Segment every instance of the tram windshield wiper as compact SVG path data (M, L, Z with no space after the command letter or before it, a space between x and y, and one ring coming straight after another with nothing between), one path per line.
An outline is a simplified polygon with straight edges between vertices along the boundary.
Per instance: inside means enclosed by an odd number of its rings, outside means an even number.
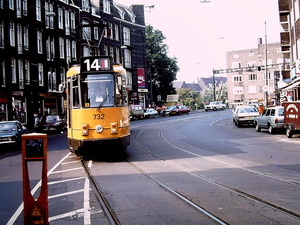
M105 103L107 100L109 96L109 94L107 94L103 100L99 105L96 110L97 111L99 111Z

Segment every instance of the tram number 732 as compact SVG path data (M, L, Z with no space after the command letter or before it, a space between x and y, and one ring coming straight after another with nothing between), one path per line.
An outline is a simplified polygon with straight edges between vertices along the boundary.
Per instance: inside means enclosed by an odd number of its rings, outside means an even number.
M87 149L91 149L94 151L109 151L103 149L104 143L108 143L114 146L120 146L123 150L130 144L130 126L128 104L128 95L126 89L126 71L121 65L113 65L111 56L94 56L92 57L85 57L81 58L80 65L73 65L67 72L67 109L68 131L68 143L71 151L80 154ZM91 145L100 146L95 148L85 147Z

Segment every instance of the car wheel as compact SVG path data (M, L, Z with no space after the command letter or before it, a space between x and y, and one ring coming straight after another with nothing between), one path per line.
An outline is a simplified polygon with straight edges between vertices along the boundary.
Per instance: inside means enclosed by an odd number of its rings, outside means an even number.
M205 109L206 113L208 110L209 109Z
M259 123L255 123L255 130L258 132L262 131L261 130L261 129L258 124Z
M269 124L268 129L269 133L272 134L274 133L274 128L270 125Z
M241 123L237 122L237 127L241 127Z
M288 125L286 129L286 134L288 138L292 138L293 134L293 131L292 131L290 126Z
M217 110L216 106L215 108L213 108L214 111L218 111Z

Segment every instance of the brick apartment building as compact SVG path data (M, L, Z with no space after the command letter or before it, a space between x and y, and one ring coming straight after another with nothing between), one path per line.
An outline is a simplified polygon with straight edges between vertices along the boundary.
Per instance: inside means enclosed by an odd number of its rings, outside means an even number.
M227 70L225 71L227 74L228 98L229 104L233 105L240 104L247 104L252 101L265 103L266 91L268 92L268 104L279 104L280 96L277 90L280 88L279 83L282 79L282 75L284 71L289 68L289 60L283 56L280 43L262 43L262 39L259 37L257 48L230 51L226 53L227 65ZM267 55L265 51L267 45Z

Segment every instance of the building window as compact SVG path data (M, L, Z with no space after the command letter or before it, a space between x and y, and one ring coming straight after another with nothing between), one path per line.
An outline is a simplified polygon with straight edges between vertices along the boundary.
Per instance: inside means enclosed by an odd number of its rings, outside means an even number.
M130 28L126 27L123 27L123 41L124 45L128 45L129 47L130 43Z
M10 44L11 46L15 46L15 32L14 23L12 22L10 22L10 35L9 33L10 37Z
M115 26L115 40L119 41L119 27L116 23Z
M49 36L46 42L46 56L48 61L50 61L51 57L51 51L50 53L51 45L50 37Z
M256 61L251 61L247 62L247 67L250 68L256 67L257 63L256 65Z
M42 52L42 32L38 31L37 32L37 52L40 54L42 54L43 50Z
M99 28L100 27L96 26L94 28L94 38L95 40L99 40Z
M127 49L124 49L124 57L125 67L127 68L131 68L131 50Z
M16 0L16 12L17 18L21 18L22 12L21 4L21 0Z
M41 4L41 0L36 0L36 20L41 21L41 8L42 8Z
M53 29L54 27L54 18L53 5L47 2L45 2L45 19L46 27L49 28Z
M25 72L24 76L25 74L25 82L28 86L30 83L30 66L29 61L25 61L24 68L25 68L24 72Z
M242 63L240 62L232 62L232 68L239 69L243 68L242 67Z
M60 74L61 82L63 85L64 86L65 86L64 82L65 84L65 69L66 68L62 67L60 69Z
M82 0L82 9L83 11L87 11L88 12L90 8L89 5L89 0Z
M77 32L76 31L75 15L75 13L72 13L71 11L70 18L71 22L70 25L72 34L73 33Z
M17 42L18 50L18 54L22 54L23 52L23 43L22 38L23 40L22 30L22 26L19 24L17 24Z
M103 46L104 50L104 55L107 56L108 56L108 46L106 45Z
M16 83L16 62L15 58L11 58L11 81L12 83Z
M28 31L28 27L24 27L23 29L24 41L24 48L25 50L29 50L29 40Z
M0 0L0 8L3 9L3 0Z
M82 38L85 40L91 40L91 27L85 26L87 27L83 27L82 30ZM83 25L89 25L90 23L88 21L84 20L82 22Z
M4 48L4 36L5 38L4 33L4 21L1 21L0 26L0 48Z
M44 86L44 82L43 71L43 65L44 64L40 63L38 65L38 74L39 82L39 86Z
M257 74L248 74L248 80L251 81L257 81Z
M3 60L1 61L2 73L2 87L6 87L6 80L5 65L5 61Z
M110 45L109 51L109 55L113 58L113 63L114 61L114 48L111 46Z
M28 7L27 0L22 0L22 3L23 15L27 16L28 12Z
M51 59L55 59L55 40L53 37L51 41L50 51L51 55Z
M111 39L113 39L113 27L112 23L109 23L108 32L108 37Z
M66 42L66 59L67 63L71 63L71 44L70 40L67 39Z
M115 50L116 52L116 58L115 59L116 63L120 63L120 50L117 46Z
M14 0L8 0L8 5L10 10L14 10Z
M111 10L110 12L110 1L108 0L103 0L103 12L109 14L110 14Z
M60 37L59 40L59 45L60 57L62 60L65 56L64 51L64 39Z
M243 81L242 76L243 75L235 75L237 76L233 76L233 81L236 82L242 82Z
M77 58L76 49L76 42L74 41L72 41L72 58L75 62Z
M83 55L84 57L88 56L92 56L91 55L89 48L86 46L84 46L83 49Z
M19 83L19 87L20 89L24 89L24 77L23 66L23 62L22 60L18 60L18 67Z
M130 90L132 90L132 72L128 71L126 71L126 87Z
M69 11L65 10L65 33L66 35L70 35L70 15Z
M242 95L243 93L243 87L234 87L233 90L233 94L236 95Z
M107 32L108 34L107 29L107 25L106 27L107 23L106 21L103 21L104 26L105 24L103 32L103 37L107 38Z
M61 29L63 29L63 10L60 8L58 8L58 27Z

